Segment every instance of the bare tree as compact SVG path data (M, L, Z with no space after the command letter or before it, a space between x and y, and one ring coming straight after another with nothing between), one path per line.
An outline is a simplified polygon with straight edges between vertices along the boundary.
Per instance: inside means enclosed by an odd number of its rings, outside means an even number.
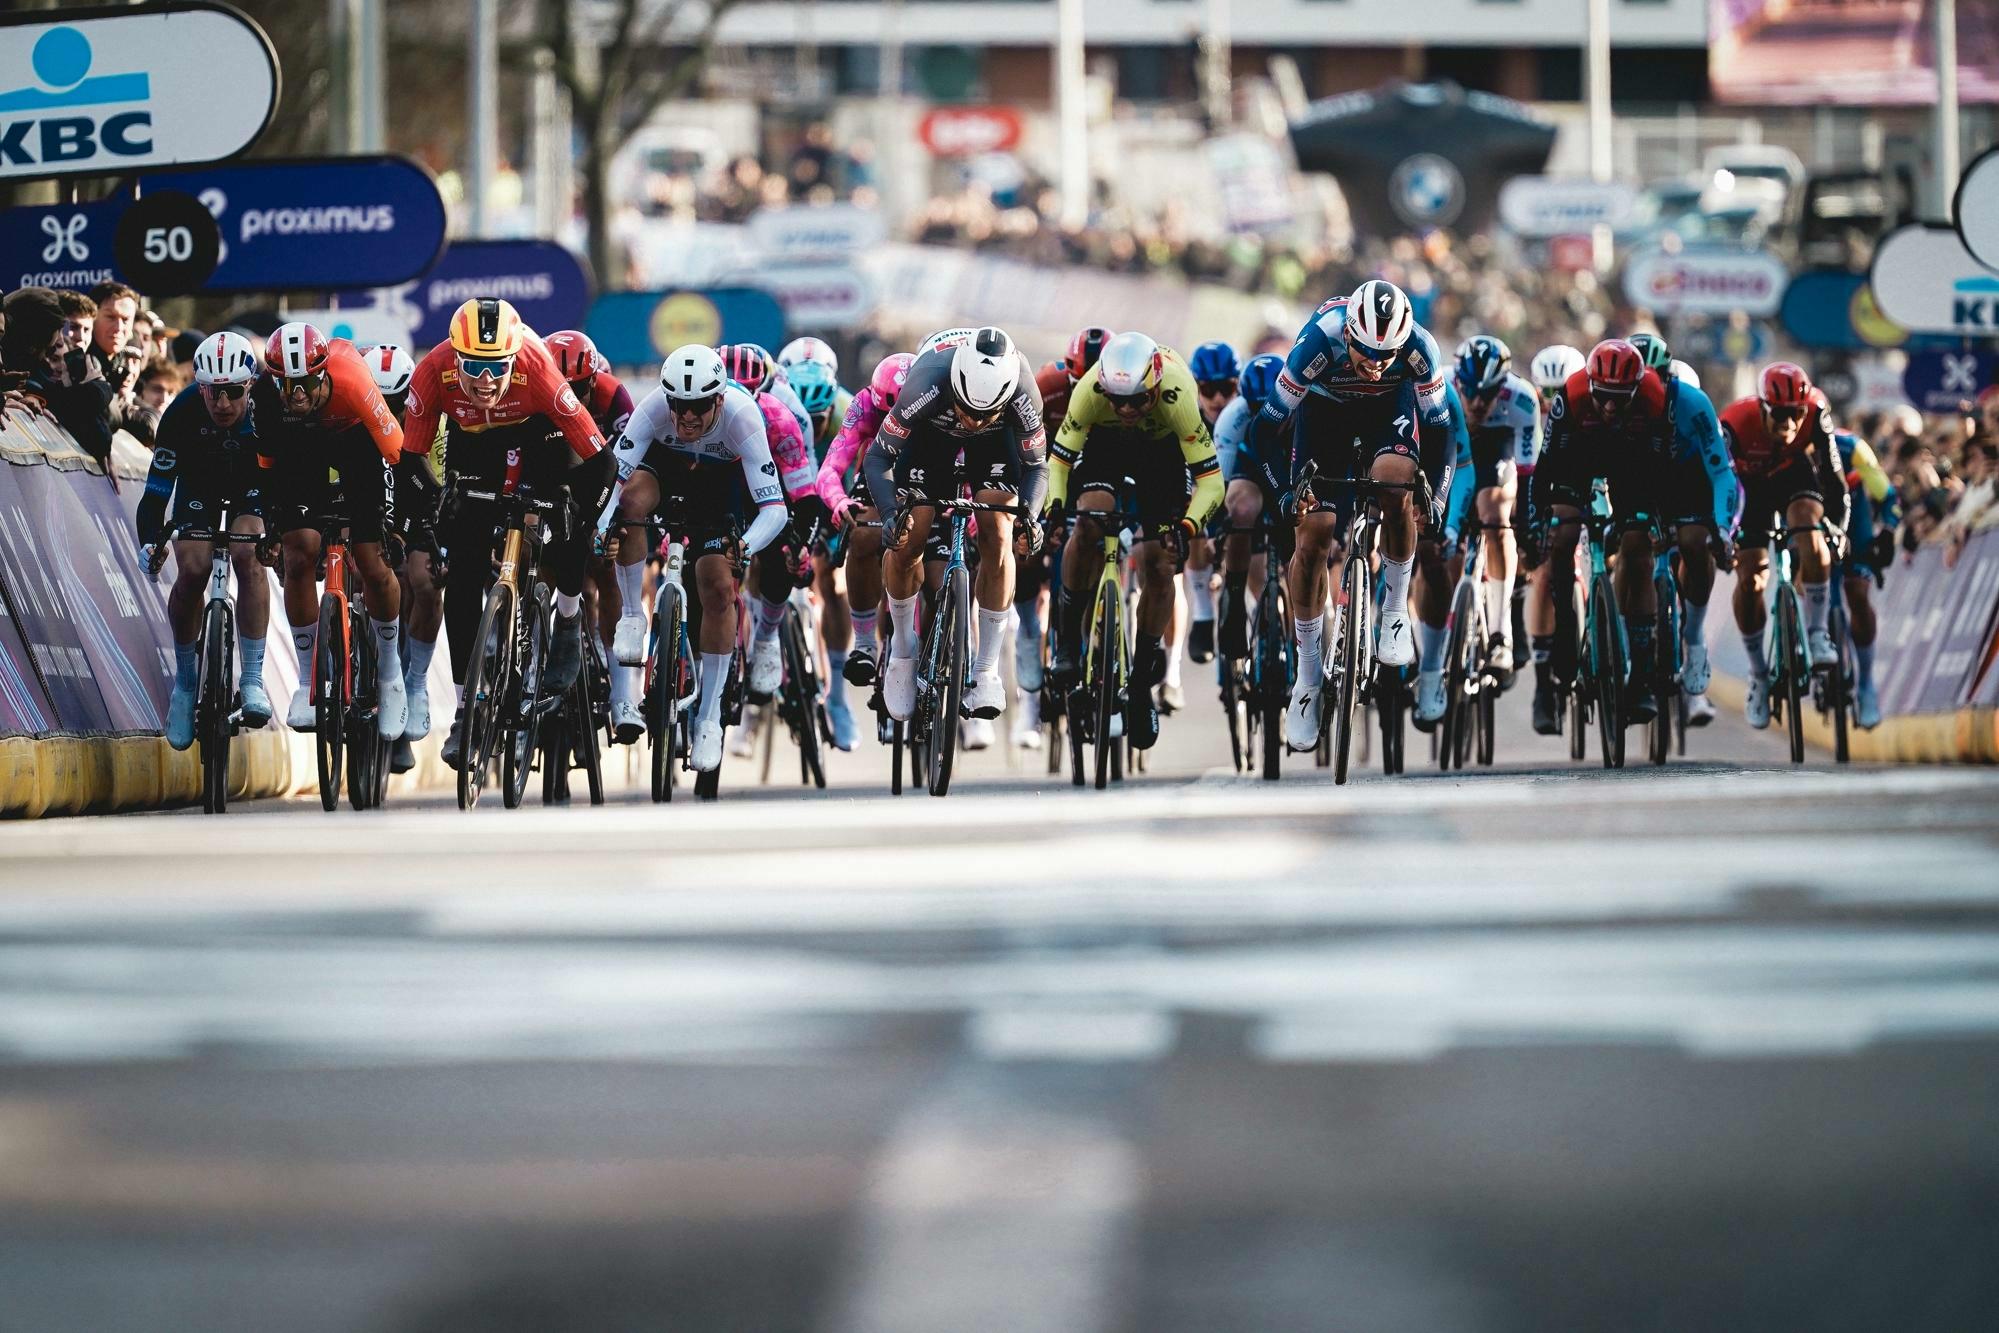
M556 76L568 91L583 150L581 163L589 258L600 285L616 286L624 269L610 233L610 161L625 140L644 125L658 107L694 88L708 59L720 21L736 0L617 0L607 39L597 43L570 21L571 0L539 0L540 37L554 55ZM699 16L699 31L691 38L669 39L683 16Z

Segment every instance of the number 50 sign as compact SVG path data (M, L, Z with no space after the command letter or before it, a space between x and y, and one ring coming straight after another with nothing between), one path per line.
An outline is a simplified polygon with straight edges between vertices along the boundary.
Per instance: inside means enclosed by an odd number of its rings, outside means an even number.
M117 226L113 244L119 270L132 285L150 295L181 295L199 290L218 265L221 243L219 229L211 213L194 197L181 191L162 191L145 195L125 211Z

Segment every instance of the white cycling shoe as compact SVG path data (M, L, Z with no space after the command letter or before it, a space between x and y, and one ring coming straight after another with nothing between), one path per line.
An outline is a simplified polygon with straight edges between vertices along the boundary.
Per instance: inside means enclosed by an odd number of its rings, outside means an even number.
M408 722L408 699L404 680L399 672L378 681L378 734L385 739L395 739L403 736Z
M1871 730L1880 725L1882 718L1881 708L1877 690L1870 681L1857 687L1855 702L1855 721L1861 730Z
M1426 729L1433 726L1446 714L1447 698L1441 670L1419 672L1415 694L1414 721Z
M1814 668L1825 668L1833 666L1838 662L1839 654L1828 630L1822 628L1807 630L1807 648L1811 663Z
M1382 665L1400 667L1412 664L1416 658L1409 613L1405 610L1383 613L1377 647L1377 659Z
M1704 695L1710 684L1711 668L1707 649L1703 643L1683 643L1683 659L1680 677L1682 688L1690 695Z
M1690 728L1708 727L1717 717L1717 710L1704 692L1687 694L1687 716L1686 725Z
M413 742L424 738L431 729L430 703L426 681L420 680L413 682L406 680L407 702L407 716L401 735L403 739Z
M197 695L195 687L184 687L176 683L172 690L164 733L169 746L176 751L185 751L193 745L197 704Z
M759 720L757 712L748 711L744 722L736 726L730 734L728 750L731 756L739 758L748 758L753 755L755 743L755 722Z
M915 659L891 657L884 670L882 684L884 705L893 719L906 722L913 714L916 700L916 677L917 665Z
M700 721L696 725L691 756L692 764L697 772L714 772L721 765L723 740L722 727L720 721Z
M1039 694L1022 688L1017 692L1015 716L1011 736L1012 744L1017 748L1028 750L1040 750L1044 742L1040 730Z
M754 697L767 698L775 693L782 679L782 667L781 648L778 638L774 635L754 647L747 691Z
M996 729L990 720L978 717L968 717L961 721L961 745L967 752L982 751L990 748L996 739Z
M646 623L643 617L631 613L620 617L614 633L613 654L619 665L636 666L643 663L646 649Z
M316 728L316 710L313 702L310 682L302 682L296 688L289 705L286 717L286 725L295 731L310 732Z
M1746 719L1752 728L1760 730L1767 729L1771 721L1770 680L1766 675L1752 675L1748 680L1744 707Z
M611 709L611 721L616 743L627 745L635 744L645 733L645 721L641 710L637 703L626 700L614 702Z
M1286 715L1286 739L1290 750L1303 752L1316 748L1319 736L1322 685L1301 682L1294 689Z
M985 720L998 717L1003 710L1005 701L1005 686L998 667L993 667L974 676L963 697L961 708L968 717Z

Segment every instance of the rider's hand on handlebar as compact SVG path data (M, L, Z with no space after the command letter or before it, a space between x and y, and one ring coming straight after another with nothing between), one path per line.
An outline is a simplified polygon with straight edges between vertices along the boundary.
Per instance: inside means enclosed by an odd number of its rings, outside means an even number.
M156 578L165 561L168 551L167 543L163 540L155 543L142 543L138 549L138 557L149 578Z

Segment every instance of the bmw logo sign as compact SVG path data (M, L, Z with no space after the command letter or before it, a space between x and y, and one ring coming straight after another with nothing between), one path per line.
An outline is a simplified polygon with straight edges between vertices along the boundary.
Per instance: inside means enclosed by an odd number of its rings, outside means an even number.
M1425 153L1414 155L1402 161L1392 173L1389 184L1390 199L1397 213L1409 224L1422 226L1445 226L1454 221L1462 209L1465 191L1463 177L1455 164L1437 155Z

